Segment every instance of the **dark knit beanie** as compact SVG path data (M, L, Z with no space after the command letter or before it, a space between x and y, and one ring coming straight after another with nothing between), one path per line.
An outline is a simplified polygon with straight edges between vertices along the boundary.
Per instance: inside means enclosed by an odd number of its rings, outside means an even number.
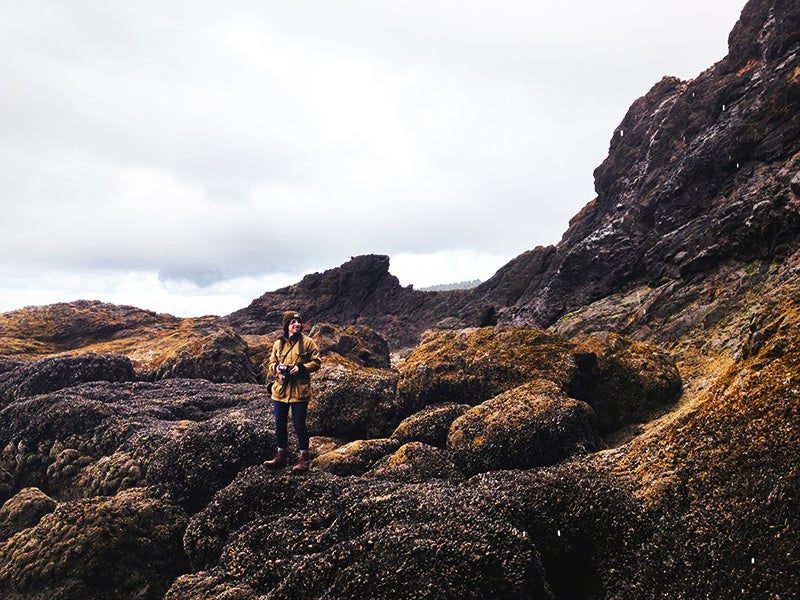
M294 311L287 311L283 313L282 322L283 329L285 334L288 335L288 328L289 324L292 319L297 319L302 322L301 316L298 312Z

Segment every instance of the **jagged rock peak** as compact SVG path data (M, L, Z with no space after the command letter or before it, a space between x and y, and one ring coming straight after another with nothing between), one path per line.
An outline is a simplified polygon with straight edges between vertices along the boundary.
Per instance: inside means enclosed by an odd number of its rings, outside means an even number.
M800 200L794 180L800 170L800 2L750 2L730 36L728 56L690 82L666 76L645 95L635 101L611 138L608 158L594 171L597 197L576 216L554 251L524 256L529 278L500 319L549 325L568 312L617 292L641 286L657 287L675 281L689 282L696 275L705 276L729 260L780 259L796 249L800 224ZM496 281L509 279L502 268ZM508 266L519 272L519 263Z
M235 329L245 335L265 334L279 329L281 314L286 310L301 310L306 321L313 323L327 322L342 326L365 325L375 329L395 348L415 345L423 331L451 319L451 326L487 324L479 311L475 312L468 301L472 290L457 290L438 292L424 292L401 286L398 279L389 272L389 257L382 255L356 256L339 267L324 272L306 275L299 283L266 293L252 302L248 307L228 315L228 320Z

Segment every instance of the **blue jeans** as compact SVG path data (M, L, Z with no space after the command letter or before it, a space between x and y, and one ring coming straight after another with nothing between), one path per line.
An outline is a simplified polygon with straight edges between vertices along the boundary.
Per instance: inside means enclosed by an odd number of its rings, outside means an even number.
M306 424L308 406L308 402L296 402L286 403L277 401L273 401L273 407L277 445L280 448L287 448L288 442L288 417L291 406L292 421L295 433L298 439L298 449L306 452L309 448L309 436Z

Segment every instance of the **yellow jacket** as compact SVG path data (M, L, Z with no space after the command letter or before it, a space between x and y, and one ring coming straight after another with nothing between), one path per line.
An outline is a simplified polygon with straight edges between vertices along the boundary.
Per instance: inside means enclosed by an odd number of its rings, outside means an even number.
M271 396L273 400L284 402L309 402L312 396L310 377L310 373L320 369L321 363L318 346L312 338L301 333L298 335L288 339L283 336L274 342L269 361L267 377L272 377L274 381L271 387ZM292 375L287 374L286 383L281 383L281 374L275 371L278 364L293 366L298 365L299 371ZM303 353L300 353L301 345Z

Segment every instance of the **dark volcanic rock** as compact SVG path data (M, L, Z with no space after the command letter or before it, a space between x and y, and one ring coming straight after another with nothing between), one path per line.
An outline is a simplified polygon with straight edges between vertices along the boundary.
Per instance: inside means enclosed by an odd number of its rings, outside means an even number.
M249 357L247 344L239 335L227 328L216 331L212 331L198 339L193 339L178 347L176 351L166 357L152 376L155 380L170 378L201 378L218 383L255 383L257 379L256 371Z
M43 359L31 364L22 365L0 377L0 406L10 399L37 395L87 382L97 381L120 382L132 381L134 377L133 365L128 357L116 355L84 355L76 357L64 356Z
M305 276L298 284L267 293L252 302L250 306L229 315L228 320L237 331L245 335L264 334L280 327L281 314L286 310L301 310L306 321L312 323L329 323L341 326L365 325L377 331L395 348L415 346L424 330L439 323L451 320L468 325L487 325L482 320L489 318L481 308L475 309L464 304L467 292L461 290L446 292L424 292L402 287L396 277L389 273L389 256L368 255L355 257L338 268Z
M674 402L681 390L681 379L673 358L663 350L649 343L634 341L608 332L587 336L576 343L554 333L533 329L498 326L494 328L430 332L399 368L398 397L404 411L409 412L432 403L461 403L476 405L496 395L532 380L543 379L553 382L569 396L587 402L597 413L602 433L606 434L631 423L644 421L655 409Z
M656 285L672 279L688 283L695 274L706 273L732 257L743 259L781 257L796 244L800 225L800 201L789 185L800 168L800 79L796 75L800 63L797 2L750 2L729 39L730 55L688 83L667 76L634 104L612 137L609 156L595 172L597 198L574 218L535 287L516 299L512 318L547 325L566 312L641 281Z
M266 404L262 415L247 415L234 410L208 420L188 425L177 438L164 441L147 461L147 481L167 491L172 501L181 505L191 512L195 512L205 505L214 492L228 484L240 470L249 465L258 464L271 457L276 447L268 410Z

